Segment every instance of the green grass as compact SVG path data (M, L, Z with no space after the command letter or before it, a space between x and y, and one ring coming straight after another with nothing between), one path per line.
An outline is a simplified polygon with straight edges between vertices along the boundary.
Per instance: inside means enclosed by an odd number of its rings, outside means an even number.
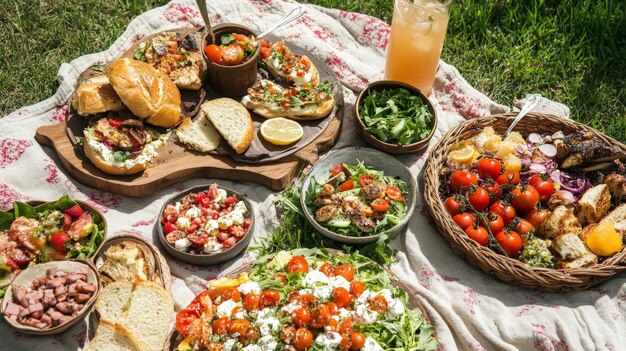
M589 1L575 0L536 0L518 1L456 0L453 4L443 58L457 67L469 82L495 100L510 105L515 98L523 97L527 93L536 92L569 105L575 118L626 142L626 3L621 0ZM67 62L81 55L106 49L121 33L133 17L150 8L164 4L164 0L72 1L60 1L0 0L0 86L0 116L22 106L36 102L53 94L56 89L56 72L61 62ZM310 3L371 14L390 23L394 0L309 0Z

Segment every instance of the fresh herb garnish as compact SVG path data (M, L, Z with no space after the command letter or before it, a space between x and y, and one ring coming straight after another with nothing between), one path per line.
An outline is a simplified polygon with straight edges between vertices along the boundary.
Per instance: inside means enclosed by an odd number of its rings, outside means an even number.
M236 40L232 34L228 34L226 35L221 36L221 44L224 45L228 45Z
M366 131L382 141L399 145L407 145L424 139L431 133L434 117L426 104L419 96L411 94L408 90L401 88L397 89L387 89L380 91L372 91L363 101L359 107L359 115L366 127Z
M131 157L131 153L128 151L117 151L113 153L114 160L117 162L121 163L125 161Z
M92 70L94 71L103 73L106 72L106 66L99 64L91 67Z
M141 61L146 61L146 51L148 47L145 41L139 44L139 46L134 51L134 59Z

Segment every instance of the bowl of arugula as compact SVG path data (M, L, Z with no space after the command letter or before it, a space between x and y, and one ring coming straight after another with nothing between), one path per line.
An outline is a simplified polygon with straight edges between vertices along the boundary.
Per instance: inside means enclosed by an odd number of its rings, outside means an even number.
M355 104L355 127L363 139L376 148L389 153L409 153L419 151L427 146L436 129L438 120L437 112L427 97L416 88L403 82L383 80L372 83L360 93Z

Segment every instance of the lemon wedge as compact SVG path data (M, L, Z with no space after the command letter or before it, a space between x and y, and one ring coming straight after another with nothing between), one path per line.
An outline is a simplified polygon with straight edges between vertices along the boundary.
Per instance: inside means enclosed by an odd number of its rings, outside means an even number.
M303 128L295 121L280 117L269 119L262 123L260 130L261 134L265 140L275 145L289 145L301 139L303 135Z
M586 243L590 250L597 255L602 256L609 256L619 251L622 246L622 238L620 234L618 234L612 222L601 222L595 227L586 239Z
M478 151L472 146L468 145L463 148L458 150L451 151L449 155L452 161L463 164L471 164L479 155Z

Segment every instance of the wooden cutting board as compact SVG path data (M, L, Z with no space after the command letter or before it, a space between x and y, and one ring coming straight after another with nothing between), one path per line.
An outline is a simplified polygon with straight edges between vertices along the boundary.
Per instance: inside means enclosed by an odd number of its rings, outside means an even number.
M296 152L276 162L264 163L239 163L228 156L205 154L189 150L170 139L167 144L157 150L159 155L148 169L136 175L124 176L110 175L99 170L84 156L82 150L74 145L68 134L67 120L55 125L39 127L34 138L43 146L48 146L55 150L63 166L73 178L86 185L97 189L131 197L141 197L160 190L170 185L192 178L217 178L245 182L254 182L276 191L285 189L302 168L315 162L320 154L330 150L340 135L344 109L340 85L336 101L338 107L325 131L310 143ZM321 61L313 59L320 71L330 72L336 80L332 71ZM297 53L303 49L298 48ZM314 56L309 53L309 58Z

